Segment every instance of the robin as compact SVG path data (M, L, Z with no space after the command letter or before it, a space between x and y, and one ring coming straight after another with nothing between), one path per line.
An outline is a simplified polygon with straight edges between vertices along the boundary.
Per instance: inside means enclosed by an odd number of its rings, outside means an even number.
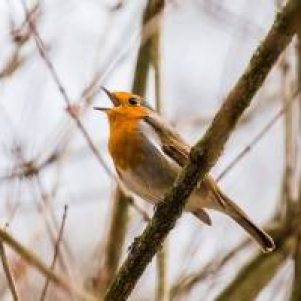
M112 108L95 107L95 109L106 113L110 127L110 134L108 147L118 175L127 188L148 202L156 204L163 200L165 194L173 184L177 176L187 161L190 147L171 125L150 107L140 96L126 92L111 92L102 87L113 104ZM276 247L271 237L251 221L247 214L222 191L212 177L208 175L192 192L186 204L185 210L192 213L200 220L208 225L212 224L210 217L205 209L217 210L229 216L236 222L256 241L264 252L271 251Z

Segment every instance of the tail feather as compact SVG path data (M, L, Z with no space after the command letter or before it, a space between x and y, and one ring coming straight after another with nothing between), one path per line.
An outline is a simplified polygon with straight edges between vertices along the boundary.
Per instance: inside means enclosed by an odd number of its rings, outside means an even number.
M275 245L273 239L265 232L253 223L243 210L230 199L223 193L219 190L219 194L223 201L225 206L222 211L228 215L244 229L259 245L264 252L269 252L275 249Z

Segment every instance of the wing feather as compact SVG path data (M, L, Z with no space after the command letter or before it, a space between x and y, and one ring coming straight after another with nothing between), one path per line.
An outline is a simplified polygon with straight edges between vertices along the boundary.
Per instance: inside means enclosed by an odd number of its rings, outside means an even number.
M175 161L179 166L183 167L187 161L190 150L190 147L178 133L159 115L152 110L151 113L147 116L144 119L155 131L159 138L162 150L168 157Z
M161 144L162 151L170 158L174 161L180 166L183 167L186 163L188 159L189 153L191 148L184 140L176 131L172 126L167 123L160 115L153 111L152 110L150 114L146 117L145 116L145 121L152 127L158 136ZM219 189L212 177L209 175L199 184L210 191L215 195L216 199L221 206L221 207L225 207L224 201L222 197L220 196Z

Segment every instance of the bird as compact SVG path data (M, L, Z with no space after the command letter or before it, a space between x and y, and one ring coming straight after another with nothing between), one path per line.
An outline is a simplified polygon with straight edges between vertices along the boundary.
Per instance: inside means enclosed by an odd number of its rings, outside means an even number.
M145 200L155 205L163 201L165 193L171 188L177 177L187 162L191 147L168 121L148 105L144 98L131 92L119 91L110 91L104 87L101 87L112 103L113 107L94 107L94 109L105 113L109 122L109 135L108 148L120 180L130 191ZM207 210L215 210L228 216L241 226L259 246L263 252L271 252L275 247L273 239L262 229L253 222L243 210L222 191L212 176L207 175L203 181L199 181L197 186L190 195L185 206L185 211L190 212L201 221L210 226L212 221Z

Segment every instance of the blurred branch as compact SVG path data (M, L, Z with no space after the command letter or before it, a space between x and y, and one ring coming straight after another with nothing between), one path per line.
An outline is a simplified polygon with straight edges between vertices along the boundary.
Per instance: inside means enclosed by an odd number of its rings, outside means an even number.
M104 259L104 263L99 270L95 279L92 279L93 289L101 298L105 290L108 286L112 280L116 272L120 260L125 239L127 231L128 215L128 204L132 201L127 198L131 198L125 195L119 187L117 187L114 194L113 199L113 204L110 224L107 239L105 250Z
M62 241L62 237L66 221L67 215L68 206L66 205L65 205L62 219L61 224L58 235L57 240L54 247L54 251L53 258L50 268L53 272L59 253L59 249L60 243ZM42 301L46 299L47 290L49 286L50 281L48 276L46 280L41 295L40 300Z
M301 299L301 285L300 287L301 280L301 228L299 225L296 235L296 247L294 253L294 279L292 287L291 301L297 301ZM297 57L297 75L298 81L297 85L301 90L301 30L300 26L297 35L297 47L296 51ZM298 199L296 205L296 210L295 214L300 216L301 212L301 175L299 175ZM299 130L298 135L300 140L301 114L300 116L301 108L301 95L299 98ZM299 157L300 155L300 148L299 150ZM300 160L299 163L300 165Z
M298 98L300 92L300 88L297 88L295 92L290 96L288 100L282 107L266 124L254 137L247 146L243 148L235 158L228 164L217 178L216 180L219 181L223 178L239 163L241 159L245 157L245 155L249 153L253 148L265 135L280 118L292 105Z
M261 96L261 95L257 96L257 99L260 99L260 102L256 102L248 111L244 113L239 121L239 125L246 125L251 121L260 113L264 114L267 111L271 109L271 106L275 105L275 99L279 96L277 96L276 92L270 94ZM199 113L194 116L189 117L185 116L184 118L175 118L171 121L177 128L194 127L198 128L199 127L203 127L208 126L214 115L209 113L207 115Z
M18 158L19 156L18 163L22 166L24 166L24 170L23 170L25 178L34 179L39 192L39 198L42 202L42 204L38 204L38 210L40 213L45 215L45 225L51 241L55 248L56 242L56 232L55 228L59 229L59 225L54 214L52 210L48 210L51 204L50 203L49 195L44 188L42 182L40 178L39 169L40 169L47 164L49 164L50 160L44 162L45 165L40 165L38 168L33 160L25 162L25 159L22 152L21 146L18 151ZM66 257L63 252L59 254L59 261L65 272L70 276L69 266L66 262ZM67 243L63 240L63 245L68 255L69 259L73 260L73 256L70 248ZM55 155L51 161L58 159Z
M81 121L79 117L81 108L78 104L72 104L69 96L60 79L52 62L49 57L45 47L45 45L39 34L37 29L29 13L24 0L22 0L23 7L26 15L26 19L31 30L38 50L40 55L42 59L45 63L53 79L57 86L62 97L65 102L66 106L66 111L69 115L74 121L78 129L79 129L87 143L88 146L94 155L97 160L109 177L116 181L126 195L127 190L121 182L110 169L98 150L94 144L89 134ZM135 209L145 217L147 214L132 200L131 204ZM94 80L93 83L91 90L94 86ZM85 96L88 97L88 95Z
M156 20L156 24L154 25L156 29L150 40L151 53L151 63L153 67L154 71L155 85L155 107L157 111L162 115L164 105L162 95L162 83L161 79L162 75L161 62L161 35L162 17L158 17ZM156 296L156 300L161 301L170 301L170 293L168 279L168 241L166 240L157 254L157 259L156 257L157 265L157 279ZM162 14L159 15L162 16Z
M98 294L102 294L104 288L106 289L111 282L116 272L120 259L127 229L128 219L128 205L134 203L133 197L127 195L119 184L116 189L114 201L114 207L112 214L111 223L109 233L108 242L106 250L104 268L98 273L97 286ZM145 90L146 90L149 66L151 62L151 36L143 43L141 42L137 60L132 91L140 95L145 95ZM142 28L146 24L159 13L162 7L157 7L157 0L149 0L144 12ZM116 237L118 237L118 241L116 241Z
M70 293L75 295L84 300L95 300L95 298L83 290L77 285L72 284L63 277L58 275L48 268L46 264L39 259L36 255L26 248L11 236L11 235L1 228L0 229L0 239L8 245L24 259L28 263L34 267L42 274L46 277L52 282L59 287Z
M243 267L236 276L234 280L230 284L215 300L218 301L225 301L255 300L260 292L269 282L273 278L277 271L291 254L295 244L294 236L288 234L284 231L281 237L277 239L277 249L273 252L266 254L262 253L258 255Z
M7 61L0 71L0 79L6 78L12 76L15 71L23 65L27 58L26 56L21 56L21 50L26 43L30 40L31 33L25 21L17 28L16 27L12 18L11 17L10 24L10 32L11 38L14 43L14 48ZM37 20L40 15L40 7L39 3L32 7L28 12L32 19Z
M275 21L267 35L261 44L257 49L244 73L230 92L222 106L215 116L214 120L202 139L198 141L196 145L192 147L187 164L183 169L172 188L168 192L165 196L163 201L157 207L154 216L140 237L136 238L126 259L108 291L105 297L105 301L112 300L126 300L131 292L134 288L138 280L156 252L160 249L162 243L170 231L175 225L176 221L180 216L184 208L186 200L199 181L203 180L218 159L225 145L239 118L247 107L249 106L253 97L264 81L267 75L277 60L279 56L291 40L301 19L301 2L298 0L289 0L282 10L278 13Z
M192 289L196 287L202 281L204 281L211 276L212 277L216 277L221 271L235 256L249 245L253 240L249 237L244 240L236 247L223 256L219 258L214 257L212 261L208 263L203 267L200 268L199 271L194 271L187 275L185 275L176 281L171 290L172 300L175 300L183 295L190 293ZM263 228L266 232L271 234L271 236L277 240L291 232L289 225L287 228L278 222L279 223L274 222L275 218L272 218L270 222Z
M60 152L55 151L47 158L42 162L37 164L34 160L27 161L22 163L22 164L16 167L18 168L11 173L11 174L0 176L0 183L4 181L10 180L16 178L23 178L30 177L37 174L50 165L56 162L62 156L58 153Z
M104 160L94 144L86 129L82 123L79 118L79 114L78 107L71 104L71 100L67 93L67 92L60 80L55 68L48 55L43 41L40 36L38 32L34 22L31 17L25 4L24 0L22 1L26 17L26 19L31 30L38 50L41 57L42 58L51 74L51 75L59 90L67 107L66 111L76 124L83 136L92 152L105 171L110 177L115 178L111 171Z
M5 65L0 71L0 79L6 78L11 76L15 71L23 65L25 61L25 57L24 56L20 56L20 49L19 47L15 49L14 49L12 53L8 59Z
M284 168L282 190L281 208L280 210L283 218L289 220L293 211L294 211L295 203L293 192L295 182L294 181L294 174L296 166L295 162L295 152L296 144L294 133L294 125L295 115L293 112L293 107L294 106L290 105L284 114L284 164L285 164ZM282 57L280 61L281 77L281 85L280 92L283 104L285 105L291 101L289 93L290 89L289 82L289 64L286 51L283 51Z
M14 278L13 277L6 254L4 246L2 240L0 240L0 257L2 262L3 268L8 284L10 290L14 301L16 301L20 300L18 296L17 290Z
M169 301L170 299L170 295L168 279L168 246L166 241L162 246L162 247L158 252L156 256L157 264L157 281L156 296L155 300L160 301Z
M145 95L149 70L152 58L152 45L153 39L158 33L159 16L162 11L164 7L164 0L149 0L145 9L143 17L143 28L151 22L153 23L151 34L143 36L141 42L138 55L134 77L134 81L132 89L134 93L143 96Z
M45 213L45 222L48 233L51 241L55 250L57 241L56 233L59 232L61 227L52 209L52 203L49 195L45 189L43 184L39 175L36 175L35 179L37 187L39 191L39 196L42 202L42 206L40 206L40 211ZM66 273L70 276L70 264L67 264L67 259L63 250L66 251L67 256L69 260L73 261L74 259L73 253L70 247L65 240L61 238L60 243L63 248L61 252L57 254L61 265Z
M175 300L183 295L188 294L196 286L202 281L213 275L213 276L218 272L243 249L249 244L250 240L245 240L236 247L221 258L219 259L214 258L214 260L210 262L203 267L198 271L193 272L178 279L176 283L172 286L171 293L171 300Z

